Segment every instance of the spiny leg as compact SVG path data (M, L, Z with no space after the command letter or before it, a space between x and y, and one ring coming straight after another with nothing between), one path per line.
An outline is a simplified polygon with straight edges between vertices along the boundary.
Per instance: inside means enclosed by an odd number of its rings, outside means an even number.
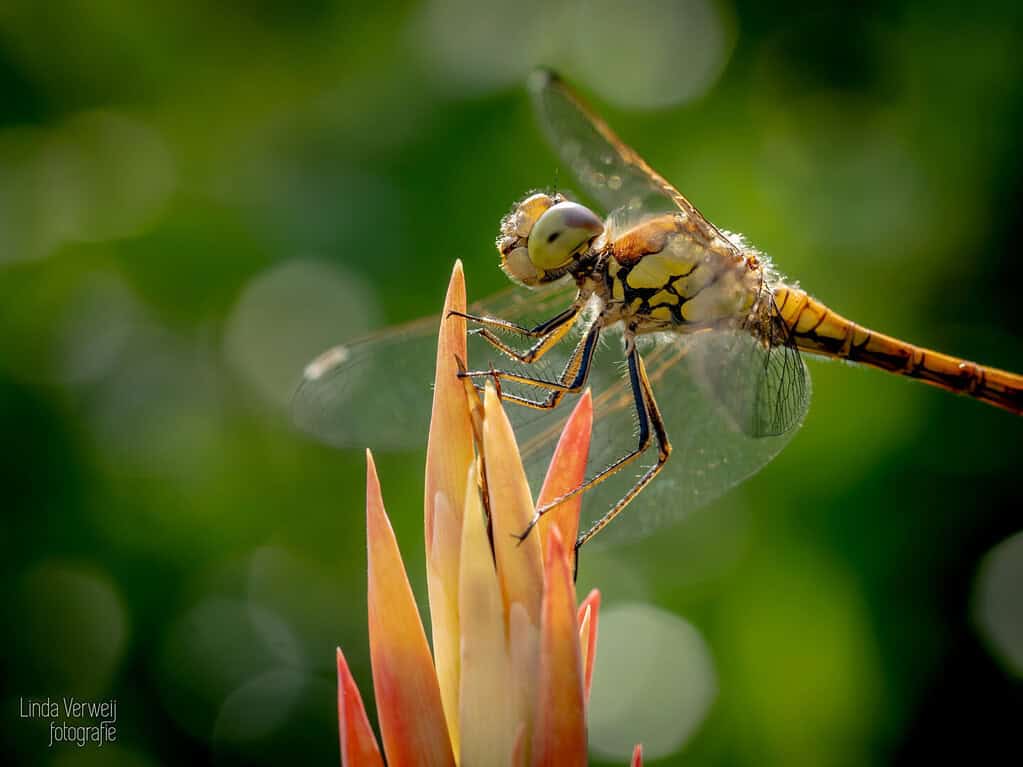
M546 327L546 332L538 337L537 342L525 352L521 352L513 348L486 327L471 329L470 334L477 335L485 340L493 347L507 356L524 364L532 364L544 356L547 352L561 341L574 325L579 315L579 310L573 307L538 327Z
M535 400L525 396L511 393L503 393L502 399L520 405L537 409L551 409L557 406L566 393L573 393L579 391L587 380L602 326L598 322L594 322L584 337L580 340L565 366L557 382L549 382L538 379L505 375L500 371L459 372L459 377L470 377L484 375L492 376L499 381L502 379L525 382L549 392L544 400Z
M457 311L450 311L446 317L458 316L481 325L495 327L517 335L536 338L546 335L563 323L575 317L579 311L579 307L574 304L568 309L530 329L512 322L493 317L474 315Z
M602 325L599 317L591 324L587 333L580 342L562 373L556 382L504 370L481 370L459 373L460 376L473 377L488 376L545 389L550 392L563 394L577 392L585 382ZM575 378L570 382L569 377L573 375L574 370Z
M639 363L640 380L643 391L643 396L647 406L658 444L658 458L656 463L647 469L632 488L605 514L578 537L575 545L576 557L576 568L578 564L578 551L582 546L615 518L654 478L661 470L671 454L672 447L643 364L640 358Z
M627 356L630 382L639 424L638 446L577 487L537 509L526 528L518 537L523 541L543 515L563 502L597 485L630 464L646 451L651 442L650 427L652 420L662 454L668 444L658 410L649 392L649 384L643 362L633 344ZM620 502L603 518L604 524L620 510L619 505L625 506ZM650 480L640 479L640 486ZM639 491L635 487L630 495ZM670 452L670 444L666 450Z

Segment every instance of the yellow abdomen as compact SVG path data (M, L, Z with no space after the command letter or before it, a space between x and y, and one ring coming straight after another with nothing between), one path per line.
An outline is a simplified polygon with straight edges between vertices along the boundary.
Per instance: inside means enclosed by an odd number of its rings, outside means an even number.
M934 386L975 398L1017 414L1023 414L1023 376L978 364L917 346L865 328L837 314L799 288L782 285L774 288L774 303L778 313L791 334L798 348L812 354L847 360L917 379Z

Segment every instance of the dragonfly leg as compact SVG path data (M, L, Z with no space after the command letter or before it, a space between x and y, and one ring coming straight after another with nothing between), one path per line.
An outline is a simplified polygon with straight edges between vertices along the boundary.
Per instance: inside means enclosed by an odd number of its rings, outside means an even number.
M529 398L524 396L511 393L503 393L501 397L502 401L511 402L518 405L540 410L545 410L552 409L558 406L565 393L559 391L557 392L550 392L546 398L542 400Z
M661 470L671 454L672 447L644 367L640 358L639 363L639 379L642 392L658 444L658 457L656 463L649 467L630 490L606 513L579 536L575 544L576 556L576 568L578 564L578 549L614 519L655 477Z
M546 335L563 323L574 318L579 312L579 306L573 305L564 311L530 329L520 325L499 318L469 314L457 311L450 311L446 317L457 316L482 325L493 327L521 336L536 338Z
M646 451L651 443L651 425L658 444L658 463L646 472L627 495L580 537L576 544L577 548L621 511L656 474L666 461L671 449L659 410L654 399L643 361L633 345L627 356L631 386L639 424L639 435L637 447L571 491L538 508L526 529L518 536L523 540L544 514L561 503L595 486L624 468Z
M539 359L564 338L574 325L579 315L579 309L572 308L538 327L546 329L542 335L534 336L530 330L530 337L539 337L535 344L523 353L514 349L486 327L477 328L470 330L470 334L478 335L499 351L511 358L525 364L531 364Z
M597 345L601 328L599 321L595 321L577 345L557 381L549 381L508 371L495 370L459 372L459 377L472 377L489 376L497 379L530 385L548 391L547 397L542 400L534 400L524 396L513 394L504 394L503 398L518 404L539 409L548 409L556 407L565 394L578 392L586 382Z

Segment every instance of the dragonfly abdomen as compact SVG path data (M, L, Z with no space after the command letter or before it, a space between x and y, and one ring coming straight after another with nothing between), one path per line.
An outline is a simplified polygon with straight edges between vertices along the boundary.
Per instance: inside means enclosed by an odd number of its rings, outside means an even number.
M868 329L841 316L800 289L788 286L778 286L774 292L775 306L798 348L808 353L855 362L909 377L952 392L966 395L1018 414L1023 414L1023 376L996 369L920 347Z

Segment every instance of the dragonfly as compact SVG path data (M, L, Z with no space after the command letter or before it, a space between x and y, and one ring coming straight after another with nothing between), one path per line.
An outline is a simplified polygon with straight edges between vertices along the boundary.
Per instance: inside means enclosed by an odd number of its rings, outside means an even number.
M812 388L803 355L844 360L904 376L1023 415L1023 377L920 347L868 329L838 314L780 275L768 258L738 235L714 226L693 204L617 136L565 81L551 71L540 71L530 81L531 97L547 138L587 194L608 213L604 217L558 191L529 193L501 221L497 244L501 268L517 287L470 306L465 318L472 323L470 359L500 358L506 362L463 371L465 377L498 379L504 400L516 404L514 423L530 482L538 483L569 411L564 405L588 386L594 391L594 432L586 480L571 492L536 510L535 519L575 494L587 492L577 549L607 529L601 540L641 536L710 502L764 467L784 448L806 417ZM330 349L308 366L294 400L295 418L302 427L335 446L413 447L426 433L438 318L428 318ZM608 525L637 497L643 497L633 524ZM621 352L609 354L605 339L617 335Z

